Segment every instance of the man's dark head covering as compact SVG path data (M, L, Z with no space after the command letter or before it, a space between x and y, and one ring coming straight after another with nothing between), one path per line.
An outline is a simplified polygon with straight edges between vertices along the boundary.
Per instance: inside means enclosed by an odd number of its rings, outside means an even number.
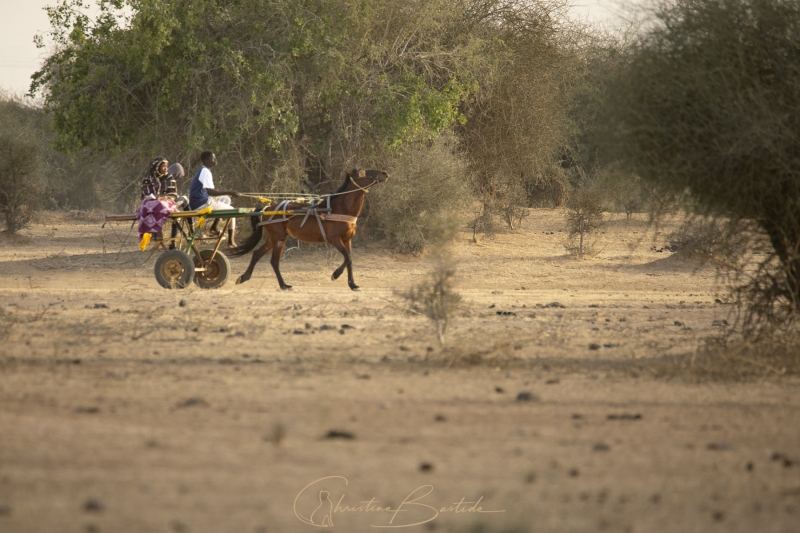
M167 172L172 175L176 179L180 179L184 177L185 173L184 169L181 164L176 162L170 165Z

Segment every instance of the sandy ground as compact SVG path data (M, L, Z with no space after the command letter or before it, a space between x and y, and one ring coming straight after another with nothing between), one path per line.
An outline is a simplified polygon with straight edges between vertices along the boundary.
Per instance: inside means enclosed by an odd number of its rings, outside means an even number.
M535 209L520 231L473 244L464 232L454 246L463 305L451 323L444 350L426 318L411 311L398 293L419 282L431 270L431 259L398 256L377 245L355 244L355 276L363 290L351 293L344 279L329 281L341 257L325 248L307 246L289 252L281 266L294 291L280 292L267 260L260 263L250 283L213 290L163 290L153 278L154 257L136 250L124 223L102 229L96 219L52 214L17 238L2 237L0 280L0 532L304 532L324 526L347 532L375 531L377 526L399 526L410 531L631 532L800 532L800 382L795 378L703 383L657 377L653 370L673 356L689 355L725 329L731 307L719 303L714 271L665 252L657 253L645 220L614 216L596 239L597 257L579 262L564 252L563 212ZM247 257L231 260L235 276L246 268Z

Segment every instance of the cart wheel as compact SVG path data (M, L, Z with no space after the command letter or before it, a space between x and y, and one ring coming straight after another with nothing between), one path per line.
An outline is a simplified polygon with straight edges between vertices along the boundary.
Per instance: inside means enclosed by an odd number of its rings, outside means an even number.
M222 253L218 251L214 256L213 260L210 260L214 250L200 250L200 256L205 264L205 271L196 271L194 281L200 288L211 289L221 287L228 280L230 273L230 264L228 258ZM201 267L199 258L196 255L193 257L195 269Z
M156 279L161 286L168 289L177 288L183 289L190 284L195 274L195 268L194 264L187 254L179 250L168 250L161 254L156 261L154 270Z

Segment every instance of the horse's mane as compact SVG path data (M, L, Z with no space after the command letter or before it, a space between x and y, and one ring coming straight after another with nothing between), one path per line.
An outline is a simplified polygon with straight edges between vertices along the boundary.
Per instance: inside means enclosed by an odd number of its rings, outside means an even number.
M344 181L340 187L333 194L345 192L346 189L349 183L349 177L347 173L345 173L345 176Z

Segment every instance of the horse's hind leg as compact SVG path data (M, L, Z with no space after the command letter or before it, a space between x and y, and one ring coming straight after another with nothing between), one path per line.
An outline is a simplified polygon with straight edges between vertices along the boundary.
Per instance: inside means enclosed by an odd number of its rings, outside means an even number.
M263 246L254 251L249 265L246 271L236 280L236 284L240 284L248 281L251 277L256 264L273 246L270 238L267 238Z
M337 280L343 272L346 267L347 270L349 287L354 291L359 290L359 287L355 284L352 270L351 247L350 240L342 241L341 237L338 237L330 243L344 256L344 262L333 272L331 280Z
M293 289L291 285L286 284L280 272L279 267L280 259L285 247L285 240L280 240L275 243L272 251L271 264L278 280L281 290L288 290Z

